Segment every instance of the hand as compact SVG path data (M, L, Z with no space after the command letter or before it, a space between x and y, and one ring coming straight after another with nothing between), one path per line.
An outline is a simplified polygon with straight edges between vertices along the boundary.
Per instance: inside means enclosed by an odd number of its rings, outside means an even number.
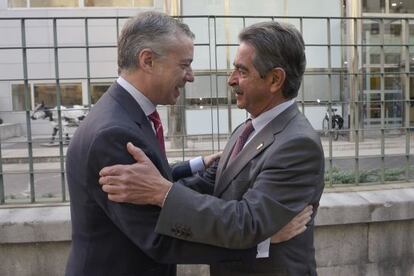
M205 156L204 155L203 160L205 167L205 169L209 168L214 162L215 161L221 157L222 153L223 152L217 152L219 153L214 153L210 155Z
M297 215L286 225L284 227L271 237L271 243L278 243L286 241L302 233L306 230L306 224L311 220L311 216L313 213L313 209L312 205L309 205L306 207Z
M103 168L100 172L100 177L99 182L102 186L102 190L108 194L108 199L117 202L124 202L136 204L148 204L162 206L166 195L172 186L172 183L165 179L151 161L142 150L128 142L127 147L128 151L138 163L127 165L116 165Z

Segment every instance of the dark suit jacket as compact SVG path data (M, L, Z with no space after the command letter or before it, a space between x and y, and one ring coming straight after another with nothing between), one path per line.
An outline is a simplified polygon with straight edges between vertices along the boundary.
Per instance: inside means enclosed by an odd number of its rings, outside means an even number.
M231 248L245 248L253 246L271 236L286 224L308 204L313 204L317 208L324 186L324 156L319 136L294 104L274 119L247 144L234 161L227 165L228 158L241 130L237 129L229 139L217 168L211 168L212 173L183 180L173 185L160 215L156 230L159 233L177 237L174 230L175 224L191 231L192 236L178 237L189 241L202 242L213 245ZM270 247L270 257L266 259L256 259L254 263L231 262L211 265L211 275L298 275L316 275L316 268L313 241L313 219L304 233L288 241Z
M231 250L180 240L157 234L153 231L161 208L145 205L121 204L109 201L98 183L99 171L106 166L116 164L129 164L135 162L126 150L126 143L130 141L142 149L149 157L165 178L171 179L170 168L160 149L151 126L142 110L134 99L115 82L96 104L77 130L68 148L66 164L67 177L70 195L72 226L72 245L65 275L82 276L101 275L140 275L163 276L175 275L175 265L167 265L178 263L207 263L233 259L251 258L255 255L255 250ZM179 230L177 233L186 236L187 232Z

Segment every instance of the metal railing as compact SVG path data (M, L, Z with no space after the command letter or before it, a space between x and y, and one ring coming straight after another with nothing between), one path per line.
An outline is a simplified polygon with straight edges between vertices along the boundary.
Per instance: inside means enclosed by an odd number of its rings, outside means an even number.
M330 186L349 184L353 185L412 181L412 169L411 116L414 78L413 74L414 52L414 19L401 17L395 18L304 17L238 16L182 16L196 34L194 69L197 78L204 78L205 82L188 86L176 107L160 107L164 123L169 126L167 137L168 155L171 161L185 159L197 155L222 150L232 129L246 114L238 111L234 104L234 99L225 84L237 46L237 33L241 28L254 22L268 20L279 20L291 22L303 33L306 45L308 64L297 102L316 129L320 130L326 158L326 183ZM56 127L61 130L65 127L63 119L64 102L71 99L71 95L62 96L62 83L82 83L81 104L89 106L93 103L95 83L110 83L116 79L116 55L110 57L98 51L111 51L115 53L117 37L126 17L38 17L34 18L0 18L0 32L9 33L14 30L14 37L0 43L0 57L6 57L0 64L0 97L10 104L1 104L0 117L6 122L0 127L4 130L12 126L21 127L21 135L0 138L0 203L27 203L68 200L65 178L65 151L67 146L64 135L60 130L56 143L48 144L50 134L37 128L46 128L48 123L35 123L31 119L36 100L48 96L42 94L42 84L54 84L57 116ZM322 124L325 114L331 119L334 107L344 121L342 128L335 128L335 123L328 119L328 132L322 132ZM207 131L196 131L197 127L190 124L195 115L206 120L203 124ZM15 85L23 85L21 103L13 90ZM73 34L81 32L72 39L65 39L66 32ZM22 108L13 108L13 102L18 102ZM112 66L112 74L104 71ZM65 51L75 52L65 56ZM40 53L46 53L43 61Z

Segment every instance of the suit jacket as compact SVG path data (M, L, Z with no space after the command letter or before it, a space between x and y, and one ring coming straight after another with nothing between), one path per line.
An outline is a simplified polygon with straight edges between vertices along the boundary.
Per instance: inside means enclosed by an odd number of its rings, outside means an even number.
M189 241L200 242L230 248L245 248L253 246L266 239L279 230L286 224L308 204L314 205L314 215L324 187L324 156L319 136L294 104L276 117L248 143L233 162L227 164L232 149L241 131L240 127L231 136L217 167L211 169L213 173L186 179L174 184L162 209L156 229L158 233L177 237L173 227L178 225L192 232L192 236L178 237ZM230 262L211 265L211 275L316 275L313 240L313 218L304 233L290 240L270 247L270 257L265 259L257 259L252 263Z
M66 163L67 178L70 196L72 227L72 244L65 275L84 276L99 275L141 275L164 276L175 275L175 263L203 263L250 258L254 257L254 250L230 250L207 245L193 243L157 234L154 231L159 214L160 208L148 205L121 204L109 201L98 183L99 172L103 167L115 164L129 164L135 162L126 150L126 143L129 141L142 148L165 178L171 179L171 171L166 159L161 152L153 130L144 113L135 100L118 84L114 83L96 104L77 130L68 148ZM178 230L184 237L189 233Z

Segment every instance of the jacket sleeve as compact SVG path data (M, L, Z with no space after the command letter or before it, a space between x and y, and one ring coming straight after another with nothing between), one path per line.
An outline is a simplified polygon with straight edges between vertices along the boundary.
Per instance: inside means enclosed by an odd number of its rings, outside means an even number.
M159 207L147 205L137 205L113 202L108 200L107 195L102 191L98 182L99 176L99 172L103 167L115 164L130 164L135 162L126 150L126 143L130 141L143 149L157 167L160 166L160 157L143 142L142 138L127 129L116 126L101 131L94 139L88 153L88 174L89 191L94 199L114 224L137 246L146 254L158 262L163 263L212 263L224 261L241 260L250 260L256 256L256 246L247 250L231 250L178 239L155 233L155 227L160 211ZM183 226L175 225L178 236L189 237L193 234L190 229Z
M156 229L157 233L177 237L173 230L175 225L183 225L193 232L192 237L179 237L192 241L230 248L248 248L266 239L279 230L307 205L317 203L322 192L323 182L323 153L316 141L309 138L299 137L291 139L276 149L268 149L265 153L264 161L251 170L255 173L242 177L236 177L230 185L238 186L247 185L246 191L240 199L234 200L227 200L208 195L199 194L181 185L174 184L168 196L162 209Z
M184 162L179 162L172 165L171 166L171 170L173 181L176 181L180 179L193 176L193 175L189 161L182 161Z
M213 194L215 182L217 168L219 160L216 160L211 166L204 171L191 176L192 177L187 177L181 178L176 181L176 184L185 186L199 193L204 194ZM174 171L173 174L174 176Z

